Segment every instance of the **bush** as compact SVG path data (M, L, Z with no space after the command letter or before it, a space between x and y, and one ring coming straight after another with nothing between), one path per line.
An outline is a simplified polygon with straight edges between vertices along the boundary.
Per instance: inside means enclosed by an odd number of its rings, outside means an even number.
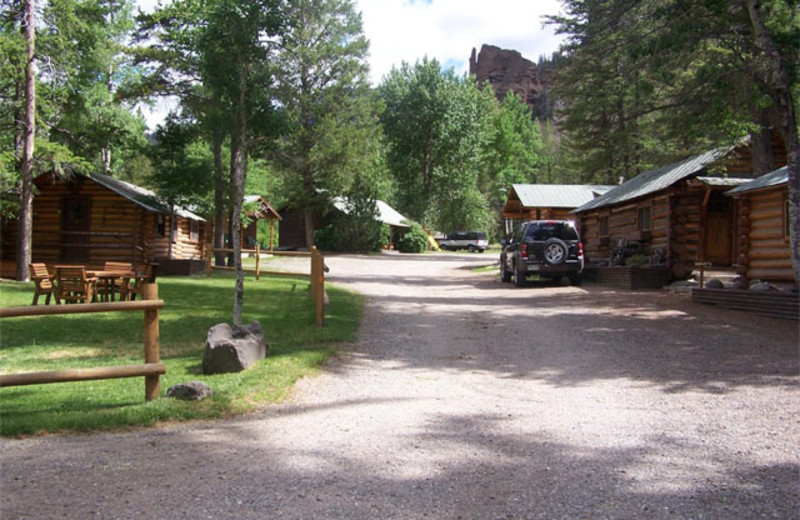
M409 253L421 253L427 250L427 235L421 226L415 222L411 222L409 230L397 241L397 248L400 252Z

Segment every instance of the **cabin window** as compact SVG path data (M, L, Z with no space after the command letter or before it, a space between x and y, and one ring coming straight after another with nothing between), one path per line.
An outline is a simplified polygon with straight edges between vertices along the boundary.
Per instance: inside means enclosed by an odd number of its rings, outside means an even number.
M199 222L195 220L191 220L190 223L190 240L196 242L199 240Z
M638 210L637 225L637 229L640 231L652 230L651 217L651 206L641 207Z
M156 231L157 235L162 237L166 236L166 225L165 216L158 213L156 221Z
M599 236L609 236L609 216L599 216L598 229Z

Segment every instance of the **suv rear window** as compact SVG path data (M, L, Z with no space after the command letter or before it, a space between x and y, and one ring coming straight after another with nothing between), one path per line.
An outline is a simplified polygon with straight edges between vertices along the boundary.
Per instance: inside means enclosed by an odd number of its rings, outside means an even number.
M552 223L543 223L532 225L527 229L526 237L535 241L545 241L554 237L563 240L578 240L578 236L574 227L563 223L554 222Z

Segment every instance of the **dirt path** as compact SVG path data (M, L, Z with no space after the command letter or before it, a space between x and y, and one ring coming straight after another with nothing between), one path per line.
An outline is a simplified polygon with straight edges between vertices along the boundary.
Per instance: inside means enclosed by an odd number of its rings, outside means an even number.
M330 364L325 375L300 382L291 402L231 421L183 425L133 433L41 438L0 442L1 518L479 518L797 518L800 513L800 419L797 324L695 305L683 297L660 293L621 293L595 288L535 286L517 290L492 276L472 273L468 267L494 260L488 255L421 257L327 258L331 280L369 295L360 340Z

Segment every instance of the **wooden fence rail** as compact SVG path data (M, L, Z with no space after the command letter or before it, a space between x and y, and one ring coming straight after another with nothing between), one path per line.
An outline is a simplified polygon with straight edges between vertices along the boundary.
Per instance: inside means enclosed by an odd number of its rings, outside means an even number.
M255 269L243 269L244 272L255 273L256 280L260 279L261 274L277 276L308 278L311 283L311 292L315 305L316 323L318 327L322 327L324 321L325 289L324 285L325 273L324 258L322 254L316 247L312 247L310 252L282 251L275 251L269 250L268 254L272 256L301 257L308 257L310 261L310 273L295 273L282 271L264 270L260 269L260 256L262 251L257 244L255 249L242 249L240 254L255 254ZM235 253L232 248L218 248L208 247L206 258L206 275L211 276L213 270L233 271L236 267L214 265L214 259L215 253Z
M0 318L6 318L110 312L144 311L144 352L145 364L100 367L10 374L0 375L0 387L104 379L145 376L145 400L152 400L160 396L160 376L166 373L166 366L160 362L159 343L159 309L163 308L164 302L158 299L158 291L157 284L145 284L142 293L143 300L103 303L93 303L51 306L38 306L10 307L0 309Z

